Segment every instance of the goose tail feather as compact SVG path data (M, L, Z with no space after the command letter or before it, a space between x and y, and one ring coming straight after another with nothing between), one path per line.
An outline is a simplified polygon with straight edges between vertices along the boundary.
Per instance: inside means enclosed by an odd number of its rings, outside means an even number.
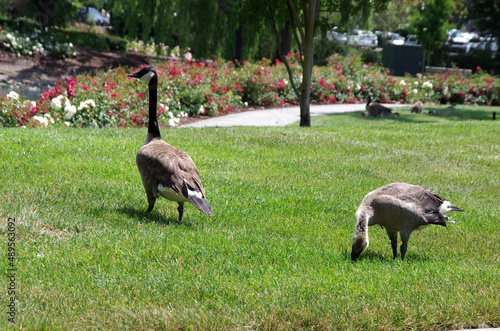
M201 198L194 196L190 196L189 195L188 200L190 202L204 214L207 215L211 216L214 214L211 206L209 202L205 198Z

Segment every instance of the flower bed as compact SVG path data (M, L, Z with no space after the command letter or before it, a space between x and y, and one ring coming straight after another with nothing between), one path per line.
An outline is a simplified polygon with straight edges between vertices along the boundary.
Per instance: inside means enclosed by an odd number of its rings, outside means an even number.
M247 106L281 106L299 103L283 63L266 61L255 63L243 62L237 66L228 62L197 62L186 60L169 60L157 63L155 67L159 75L158 116L161 126L175 126L180 117L199 114L214 115L224 114ZM14 93L1 97L0 126L38 126L63 125L77 127L115 127L144 126L148 119L148 102L147 87L142 81L127 78L127 74L138 69L122 67L93 75L81 75L56 82L53 88L46 90L39 100L33 101L23 100ZM369 93L375 101L390 103L412 103L418 101L426 103L445 103L449 102L484 105L500 105L500 80L480 70L469 78L460 77L453 72L416 79L412 77L398 78L390 75L387 69L374 64L363 64L359 58L344 58L337 56L328 59L328 65L315 68L312 82L311 103L363 103ZM301 68L294 59L296 55L290 54L297 85L300 90Z

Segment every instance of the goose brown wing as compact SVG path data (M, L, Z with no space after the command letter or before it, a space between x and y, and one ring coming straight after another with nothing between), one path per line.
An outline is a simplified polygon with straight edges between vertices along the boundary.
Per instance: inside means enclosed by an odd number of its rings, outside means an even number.
M141 164L151 177L155 179L165 187L172 189L175 192L188 198L187 189L196 192L200 192L203 198L206 196L200 180L198 171L194 163L187 153L172 146L160 140L153 141L139 150L136 160L138 165Z

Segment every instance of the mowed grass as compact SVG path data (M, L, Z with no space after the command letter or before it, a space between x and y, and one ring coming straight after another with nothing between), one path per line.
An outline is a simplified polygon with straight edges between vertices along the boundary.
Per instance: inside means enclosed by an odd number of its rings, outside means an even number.
M183 223L177 223L177 204L159 199L152 214L145 216L146 199L134 157L146 137L146 129L4 129L0 131L2 150L0 181L0 246L3 253L7 248L7 218L16 217L17 265L16 325L7 322L7 313L0 315L2 328L67 330L72 329L181 329L208 330L237 329L440 330L500 325L500 121L491 121L492 108L456 109L456 115L434 117L400 110L400 118L364 118L358 113L313 118L313 127L171 129L162 131L164 140L190 154L199 169L202 181L215 213L211 218L202 214L191 205L186 205ZM349 260L356 208L367 193L390 182L405 182L422 185L467 211L450 215L456 224L429 227L411 234L405 261L393 260L389 240L381 227L369 227L370 245L355 264ZM1 301L5 309L7 302L7 256L2 254Z

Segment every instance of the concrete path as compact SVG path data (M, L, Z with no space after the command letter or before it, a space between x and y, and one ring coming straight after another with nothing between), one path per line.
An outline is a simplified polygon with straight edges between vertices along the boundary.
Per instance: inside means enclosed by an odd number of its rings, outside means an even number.
M214 117L181 126L182 127L216 127L239 126L285 126L291 124L300 120L300 108L296 106L294 107L278 108L261 110L249 111ZM312 116L359 111L365 111L365 104L334 104L332 105L311 105L310 112ZM391 108L404 107L408 110L408 105L383 104Z

